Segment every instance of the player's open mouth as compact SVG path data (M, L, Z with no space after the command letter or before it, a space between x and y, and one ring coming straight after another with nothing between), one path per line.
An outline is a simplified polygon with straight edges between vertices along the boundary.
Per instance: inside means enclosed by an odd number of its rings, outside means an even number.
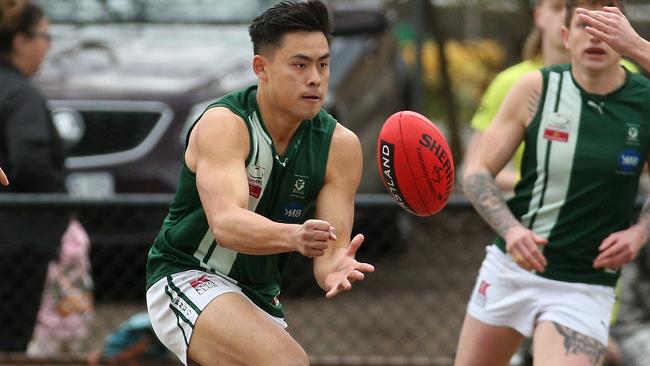
M591 47L587 49L584 52L590 55L605 55L606 53L604 49L597 47Z

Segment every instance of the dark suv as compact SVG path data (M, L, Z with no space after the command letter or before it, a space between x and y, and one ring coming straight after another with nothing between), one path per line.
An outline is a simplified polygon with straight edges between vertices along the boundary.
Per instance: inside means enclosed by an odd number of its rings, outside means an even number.
M249 0L39 0L52 22L53 47L36 81L49 99L55 123L68 148L69 154L66 164L70 171L66 181L69 191L76 196L109 197L116 193L172 193L175 189L182 156L184 137L188 127L209 103L225 93L256 81L251 69L252 49L247 31L251 19L275 1ZM365 171L361 191L380 191L374 160L375 140L382 122L390 114L406 107L407 86L405 70L384 13L375 6L350 0L332 2L335 36L331 44L332 58L330 88L325 108L360 136L365 150Z

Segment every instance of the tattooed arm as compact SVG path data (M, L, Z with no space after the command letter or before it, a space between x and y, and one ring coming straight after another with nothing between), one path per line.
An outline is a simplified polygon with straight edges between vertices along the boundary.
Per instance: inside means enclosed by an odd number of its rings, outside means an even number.
M504 100L499 111L479 142L474 153L467 158L463 180L463 188L466 197L484 219L506 242L508 254L523 268L543 271L546 264L546 260L537 246L546 242L546 241L521 225L509 210L494 180L495 173L500 171L511 157L517 147L523 139L526 128L538 109L542 85L542 76L540 72L535 72L525 76L513 87Z

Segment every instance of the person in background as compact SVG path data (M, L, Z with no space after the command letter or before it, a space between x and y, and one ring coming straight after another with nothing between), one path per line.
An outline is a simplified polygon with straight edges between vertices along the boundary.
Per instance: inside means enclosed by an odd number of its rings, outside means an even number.
M605 7L601 10L590 10L582 8L577 9L577 13L581 20L585 22L587 26L586 31L593 36L606 43L620 54L633 60L640 64L646 71L650 72L650 41L643 38L636 32L625 15L617 7Z
M0 0L0 163L12 184L3 192L12 193L65 192L64 177L64 148L47 109L45 100L28 79L38 71L50 47L50 39L48 19L40 8L27 0ZM49 261L57 256L60 241L68 223L67 215L34 208L21 210L0 209L0 278L4 279L0 289L0 352L25 352L32 335L40 303Z
M534 9L534 28L527 37L522 54L523 61L508 68L499 73L488 87L482 98L477 111L473 117L471 123L473 133L467 146L465 161L469 161L475 153L478 142L498 111L503 100L510 89L523 75L539 69L544 66L562 63L569 61L569 54L562 42L561 31L565 13L564 0L537 0ZM504 191L511 191L519 178L519 170L523 149L523 144L518 149L512 160L511 164L500 172L496 178L497 185Z

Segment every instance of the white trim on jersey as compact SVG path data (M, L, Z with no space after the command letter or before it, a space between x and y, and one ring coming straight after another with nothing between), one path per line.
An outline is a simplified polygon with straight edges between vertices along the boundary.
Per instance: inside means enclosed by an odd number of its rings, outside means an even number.
M574 83L570 71L564 71L562 77L557 72L550 73L536 144L537 164L537 178L532 191L533 195L527 212L522 218L522 223L529 228L534 217L531 229L540 237L548 238L558 219L561 208L564 204L568 193L576 148L578 139L580 119L582 105L580 91ZM547 138L549 131L559 130L562 134L566 133L566 141L554 141Z

